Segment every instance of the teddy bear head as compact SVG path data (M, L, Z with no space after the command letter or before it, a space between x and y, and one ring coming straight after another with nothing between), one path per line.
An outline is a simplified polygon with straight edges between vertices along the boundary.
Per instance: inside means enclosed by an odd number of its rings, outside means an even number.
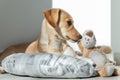
M96 39L94 34L92 30L85 30L85 33L84 31L83 36L81 42L83 47L86 48L93 48L94 47L96 43Z

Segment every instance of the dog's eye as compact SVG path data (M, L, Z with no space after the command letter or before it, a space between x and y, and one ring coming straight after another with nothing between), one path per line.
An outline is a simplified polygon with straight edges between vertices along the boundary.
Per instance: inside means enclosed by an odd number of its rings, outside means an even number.
M72 21L67 21L67 25L70 26L72 25Z

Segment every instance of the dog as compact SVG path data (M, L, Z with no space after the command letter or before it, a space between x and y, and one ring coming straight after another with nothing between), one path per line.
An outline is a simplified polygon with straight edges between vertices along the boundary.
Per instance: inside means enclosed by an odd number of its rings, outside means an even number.
M61 9L51 9L47 10L43 12L45 19L44 19L42 24L41 31L39 39L35 41L28 46L26 50L26 53L30 53L37 52L35 53L44 52L56 54L61 54L65 55L64 54L73 56L76 55L72 53L74 53L72 49L67 43L67 42L65 41L70 40L77 42L79 39L83 38L82 37L79 33L75 28L73 24L73 20L71 16L68 13Z
M43 11L44 18L41 28L40 36L37 40L32 42L33 43L25 43L21 44L13 45L4 50L0 55L0 61L1 61L7 56L14 53L21 53L19 52L26 53L36 53L45 52L55 54L69 55L75 57L77 57L77 55L74 51L67 43L68 39L69 40L76 42L80 39L82 38L81 34L76 30L73 24L73 19L70 14L65 11L61 9L56 8L53 8ZM3 71L2 67L1 69L1 73Z

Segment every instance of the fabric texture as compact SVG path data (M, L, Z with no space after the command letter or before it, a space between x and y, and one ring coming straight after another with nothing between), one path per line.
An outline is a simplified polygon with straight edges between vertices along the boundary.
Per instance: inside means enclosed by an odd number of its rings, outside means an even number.
M23 76L25 77L19 76L17 76L9 74L0 74L0 80L68 80L68 79L52 78L39 78L33 77L35 78L31 77L27 77ZM79 79L81 78L76 78L72 79L74 78L70 79L69 80L120 80L120 76L114 76L112 77L95 77L89 78L85 78Z
M81 78L85 77L89 77L93 76L94 72L95 72L94 68L91 64L86 61L82 59L72 58L74 57L63 55L56 55L45 53L41 54L43 53L37 54L32 54L16 53L18 54L13 54L5 58L2 62L2 66L5 70L7 72L12 74L21 75L26 75L34 77L49 77L66 78L72 78L83 77Z

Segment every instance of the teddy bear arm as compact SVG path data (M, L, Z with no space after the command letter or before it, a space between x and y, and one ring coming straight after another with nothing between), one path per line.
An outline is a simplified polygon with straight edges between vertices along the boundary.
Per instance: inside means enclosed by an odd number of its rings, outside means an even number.
M86 58L90 57L89 56L89 53L94 50L92 49L84 49L83 51L83 55L82 56Z
M112 52L112 49L108 46L102 45L104 46L96 46L96 50L97 49L101 51L106 54L108 54Z

